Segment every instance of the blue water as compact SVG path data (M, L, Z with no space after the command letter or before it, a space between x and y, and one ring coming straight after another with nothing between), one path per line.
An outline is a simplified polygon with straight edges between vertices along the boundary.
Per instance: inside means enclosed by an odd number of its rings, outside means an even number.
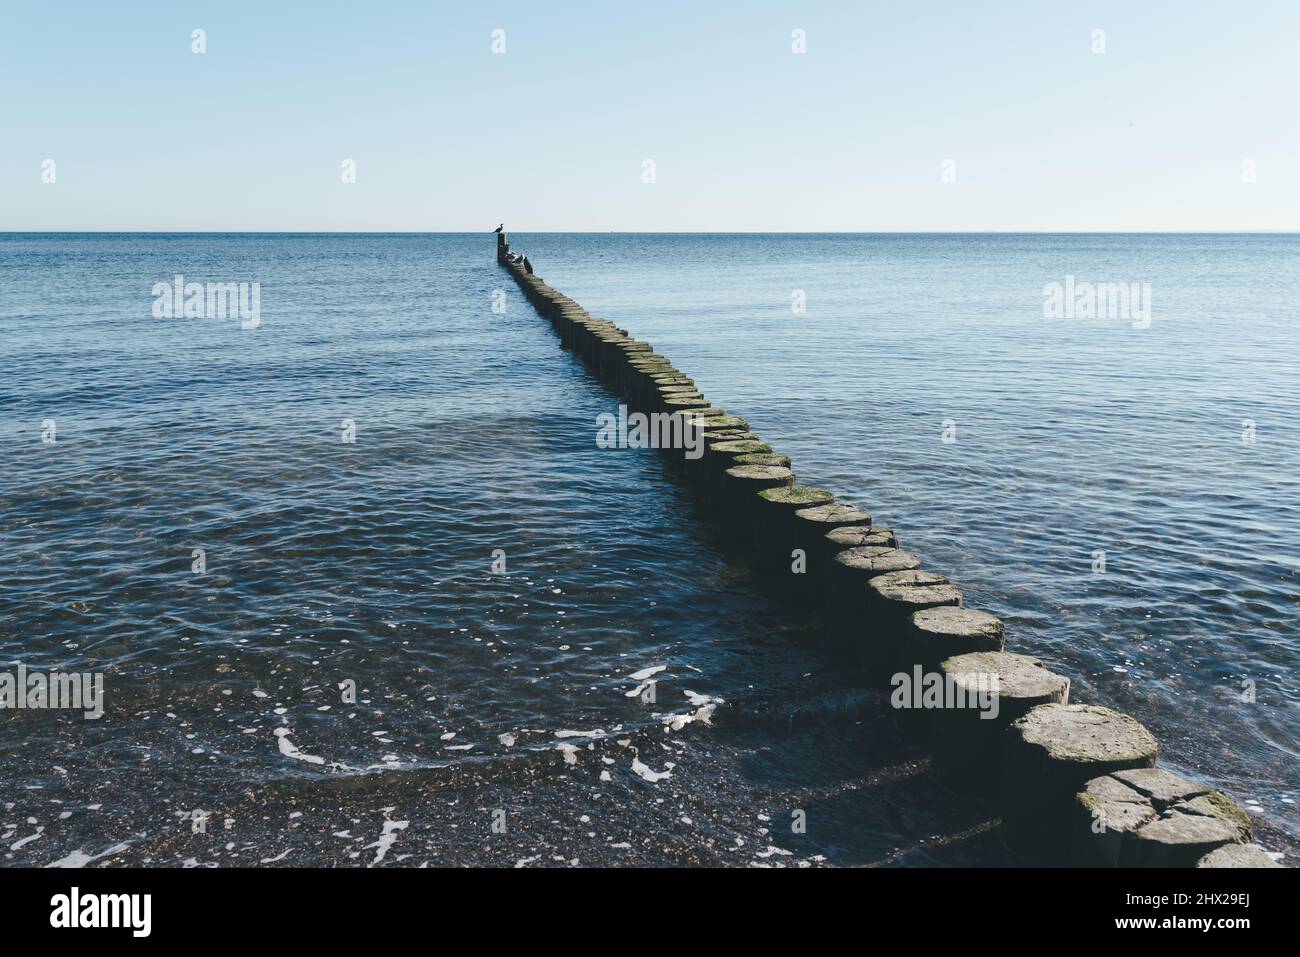
M0 235L0 402L6 459L0 479L0 660L35 668L103 671L108 704L104 719L36 712L0 717L0 860L24 865L99 853L106 862L254 863L285 850L284 863L369 861L379 806L334 821L320 800L298 798L327 845L249 811L256 788L350 782L390 814L419 814L428 780L576 741L577 758L514 790L532 795L519 809L569 806L574 778L590 776L584 799L652 842L620 841L597 825L535 826L527 848L458 848L462 862L522 859L551 850L594 861L670 862L740 842L735 862L944 863L925 841L977 823L916 806L938 804L876 719L830 721L806 739L755 724L661 732L665 715L694 713L702 694L757 711L795 706L836 683L830 667L798 639L802 624L768 602L650 451L597 449L594 420L617 402L569 356L494 263L488 235ZM1300 339L1292 331L1300 236L514 235L549 283L648 341L794 462L799 478L867 509L977 606L1006 619L1009 650L1035 653L1074 680L1072 698L1126 710L1157 734L1164 764L1226 790L1251 810L1267 848L1290 853L1300 840L1296 663L1300 658ZM151 287L180 273L195 281L260 281L261 327L218 319L153 319ZM1152 323L1043 318L1043 286L1069 276L1093 281L1151 283ZM185 809L230 806L232 847L175 823ZM448 859L435 818L401 831L413 862ZM484 787L446 783L447 807L478 813ZM807 836L776 834L790 807L813 807ZM641 701L633 673L659 666L656 702ZM670 776L653 784L632 769L634 760ZM993 852L972 838L961 864Z

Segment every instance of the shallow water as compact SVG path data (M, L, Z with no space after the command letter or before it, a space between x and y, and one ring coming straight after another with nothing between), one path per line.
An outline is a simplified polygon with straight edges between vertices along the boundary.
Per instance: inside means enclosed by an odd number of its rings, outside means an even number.
M959 835L956 864L996 858L971 814L931 793L883 714L832 707L837 676L800 641L803 623L769 604L650 451L597 449L594 416L616 407L492 264L490 236L19 235L0 236L4 433L0 658L33 668L104 671L105 717L29 712L0 716L0 852L7 863L47 863L77 852L112 861L371 862L382 820L404 819L387 862L508 862L534 856L486 841L452 841L436 820L480 821L496 803L563 816L572 786L638 841L539 816L530 831L538 859L614 860L706 862L739 839L744 862L929 863L949 859L916 849L932 834ZM1129 711L1158 735L1166 763L1248 801L1272 850L1291 851L1299 837L1296 707L1300 340L1292 333L1288 297L1300 284L1300 239L1287 236L715 236L513 235L550 283L652 343L795 462L799 478L867 508L978 606L1007 619L1009 648L1038 654L1074 679L1073 697ZM154 320L150 288L179 272L194 281L260 281L263 325L251 332L228 320ZM1044 320L1042 286L1066 276L1153 284L1153 322ZM230 843L191 835L186 809L226 807ZM776 840L771 817L811 805L809 834ZM665 717L695 714L721 698L714 724L664 733ZM635 673L659 666L654 703L641 700ZM822 713L811 730L789 727L790 710ZM807 313L792 312L792 290L806 292ZM505 314L490 310L495 289L507 291ZM57 442L40 441L45 419L56 422ZM448 806L425 822L433 792Z

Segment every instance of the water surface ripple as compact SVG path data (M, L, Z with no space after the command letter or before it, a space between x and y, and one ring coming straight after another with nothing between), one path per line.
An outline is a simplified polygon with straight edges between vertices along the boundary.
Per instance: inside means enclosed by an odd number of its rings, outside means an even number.
M812 740L771 730L791 708L834 686L836 677L800 642L800 623L770 604L652 453L594 446L595 417L617 401L559 348L549 328L491 263L491 237L293 235L0 235L0 659L32 668L103 670L109 713L98 723L59 713L0 716L1 853L11 863L44 863L251 787L479 767L534 747L566 766L556 744L614 748L607 766L637 787L620 799L651 827L654 791L612 742L693 712L702 694L765 719L695 733L677 743L676 777L653 786L757 827L755 853L777 840L746 810L755 796L799 794L818 805L822 828L789 846L806 861L943 863L916 842L933 828L961 835L979 819L924 818L915 802L938 803L882 728L887 716L833 718ZM968 603L1004 616L1011 648L1040 655L1074 679L1075 697L1132 712L1160 738L1167 764L1227 790L1251 809L1277 851L1299 839L1300 341L1288 305L1300 286L1300 239L1288 236L514 235L545 279L687 369L716 401L793 457L799 477L868 509L964 591ZM1042 318L1042 285L1068 275L1152 284L1155 321L1148 327ZM260 280L263 326L150 317L151 286L178 273L199 281ZM663 665L653 705L630 693L633 673ZM682 847L723 846L743 824L718 822ZM57 443L41 443L42 421L57 422ZM356 422L356 444L340 442L343 419ZM206 573L191 572L192 549L205 552ZM490 311L493 291L506 290L504 315ZM807 293L807 313L791 311L792 292ZM344 703L339 685L355 681L357 703ZM278 850L270 829L248 841Z

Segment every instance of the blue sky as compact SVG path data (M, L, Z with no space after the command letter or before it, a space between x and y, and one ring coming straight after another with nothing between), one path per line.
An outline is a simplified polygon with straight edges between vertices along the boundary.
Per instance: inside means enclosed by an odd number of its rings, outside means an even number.
M690 3L187 2L3 0L0 17L0 230L478 230L505 220L513 230L1164 230L1300 229L1300 71L1295 50L1300 14L1297 2L1092 2ZM207 53L191 52L191 33L205 30ZM345 159L356 161L356 183L340 182ZM806 32L806 54L790 51L795 29ZM505 30L506 53L490 49L495 29ZM645 159L655 161L655 183L642 182ZM46 159L54 159L55 183L41 182ZM1105 53L1092 52L1096 29L1105 30ZM955 162L956 182L942 181L946 160ZM1245 162L1254 162L1254 183L1242 182Z

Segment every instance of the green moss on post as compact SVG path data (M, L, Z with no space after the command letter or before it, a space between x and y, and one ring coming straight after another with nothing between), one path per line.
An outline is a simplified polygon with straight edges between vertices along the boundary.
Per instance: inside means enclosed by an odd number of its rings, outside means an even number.
M904 660L903 645L914 612L944 606L959 606L962 602L961 592L942 575L920 569L913 569L885 573L870 580L868 584L868 624L861 634L863 667L871 678L884 686L899 669L910 670L911 663Z
M706 437L705 455L688 470L688 475L705 507L712 514L720 514L721 491L724 472L737 464L735 460L739 455L770 452L771 446L756 440L742 440L713 433Z
M724 538L732 545L751 546L753 538L754 505L758 493L766 489L793 486L795 478L793 471L788 468L769 466L736 466L724 471L721 492L721 514Z
M1250 822L1245 812L1225 795L1160 768L1141 768L1093 778L1075 796L1072 824L1071 863L1078 866L1131 867L1194 867L1205 856L1221 847L1244 844L1250 840Z
M842 549L832 549L825 535L836 528L870 526L871 516L866 512L850 505L833 503L803 508L796 511L794 521L794 547L802 551L806 565L805 573L793 580L795 585L791 595L796 604L807 609L819 609L824 601L829 562L834 552Z
M824 537L832 558L839 553L848 549L866 547L880 547L895 548L899 547L897 539L892 530L886 527L869 525L831 529Z
M675 400L686 399L699 400L705 404L699 408L705 408L709 407L706 397L693 387L679 387L670 389L655 389L650 399L643 405L647 410L657 412L671 412L680 410L680 403L670 406L668 400Z
M1023 857L1043 863L1060 864L1068 862L1071 846L1071 821L1075 805L1075 794L1095 777L1129 769L1154 767L1159 746L1152 735L1135 719L1099 706L1048 704L1035 707L1011 725L1005 738L1002 801L1002 836L1010 849Z
M737 456L734 462L734 466L747 465L762 465L766 466L791 467L792 461L790 456L782 454L770 453L752 453Z
M997 712L950 706L929 710L931 769L937 780L951 791L995 803L1002 790L1004 740L1008 726L1033 708L1045 704L1068 704L1070 680L1049 670L1037 657L1002 652L982 651L953 656L941 662L937 672L954 688L954 702L978 702L984 694L996 690ZM943 609L932 609L913 616L938 614Z
M916 556L896 548L872 545L846 549L834 555L828 567L823 639L825 647L836 659L860 668L863 634L872 627L868 615L868 584L873 577L890 572L919 568L920 562Z
M911 615L904 630L900 664L905 670L919 664L925 671L933 671L946 659L971 653L1004 651L1005 629L1002 621L990 613L974 609L945 605L917 611Z
M682 398L668 398L663 401L664 411L670 412L692 410L702 410L710 408L708 401L701 397L686 397Z
M710 418L705 424L706 431L710 433L710 438L725 432L747 431L748 427L746 420L740 417L727 414Z
M767 490L759 494L755 507L754 526L754 550L756 571L777 584L778 593L784 597L792 597L807 571L806 557L795 557L795 516L798 511L812 507L829 505L834 499L832 493L823 489L805 486L793 486L789 488Z

